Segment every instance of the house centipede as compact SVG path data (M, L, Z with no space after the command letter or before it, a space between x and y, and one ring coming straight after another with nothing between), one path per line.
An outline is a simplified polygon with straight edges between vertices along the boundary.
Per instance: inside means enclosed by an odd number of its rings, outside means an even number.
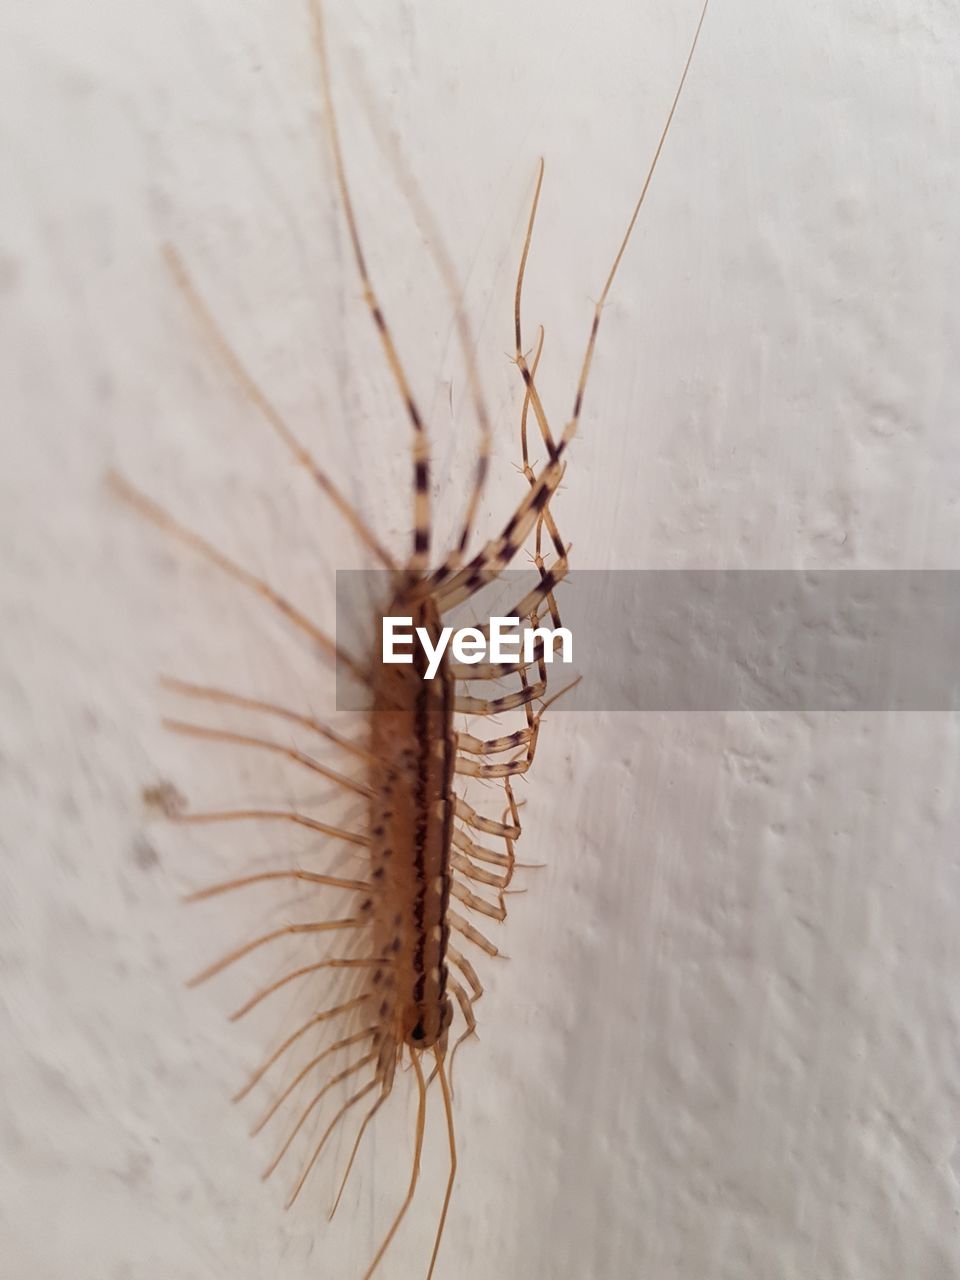
M464 944L492 958L500 952L474 920L506 920L505 896L514 878L521 820L512 781L533 766L543 715L564 690L552 693L542 650L532 664L468 667L443 655L436 680L425 681L423 654L400 668L347 652L300 608L118 475L110 476L113 488L155 526L260 599L313 645L324 661L339 663L373 694L365 735L354 738L303 712L211 685L168 679L164 687L178 697L283 724L333 745L353 772L330 768L282 740L178 719L164 721L174 733L276 754L360 799L365 811L362 831L334 825L297 809L247 808L196 812L169 802L166 815L179 824L254 822L294 825L359 854L364 870L356 876L326 874L295 865L234 877L190 895L196 901L271 883L339 890L353 903L345 916L281 925L244 942L196 975L191 985L203 983L281 939L343 933L368 939L362 954L339 954L293 968L254 992L232 1015L239 1019L289 985L329 976L346 984L334 1004L318 1009L268 1054L235 1096L245 1098L312 1036L316 1053L281 1089L254 1128L256 1133L284 1113L301 1085L313 1090L273 1155L264 1176L275 1172L335 1087L348 1093L302 1161L287 1204L297 1199L335 1131L365 1104L332 1210L336 1211L366 1134L392 1093L400 1064L413 1068L417 1103L414 1152L405 1193L363 1278L374 1276L417 1192L431 1085L438 1082L449 1152L449 1168L426 1277L434 1275L458 1169L451 1069L458 1049L477 1030L475 1007L484 989ZM534 626L547 617L560 626L557 590L568 573L568 550L551 509L582 414L602 313L648 191L676 111L706 15L705 2L653 158L594 309L569 417L558 435L552 428L536 382L545 336L540 328L529 361L521 320L524 277L543 185L543 161L539 165L517 273L513 317L514 361L523 383L519 444L526 489L500 530L467 559L488 475L492 427L474 357L473 341L450 264L434 240L431 248L450 294L480 440L471 486L453 546L434 569L429 433L367 265L338 128L320 1L309 1L337 194L364 300L412 434L413 524L409 554L393 555L296 434L242 362L174 249L165 250L173 277L218 359L297 464L302 466L391 583L387 614L409 616L436 641L445 613L471 600L509 566L532 538L536 583L509 611ZM486 739L455 728L456 715L488 720L512 710L522 716L521 728ZM458 790L458 779L485 778L503 792L497 813L478 812ZM531 462L527 424L531 412L547 457L538 470ZM467 685L510 678L512 691L475 696ZM345 1065L331 1066L351 1050L355 1053Z

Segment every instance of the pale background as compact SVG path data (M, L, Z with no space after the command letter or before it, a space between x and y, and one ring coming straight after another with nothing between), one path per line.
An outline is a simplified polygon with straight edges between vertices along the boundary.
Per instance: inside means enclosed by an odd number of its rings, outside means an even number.
M324 618L335 567L364 561L206 351L159 255L175 239L245 360L394 547L409 529L407 430L373 344L333 193L302 2L8 0L0 17L2 485L2 865L0 869L0 1271L13 1280L359 1279L403 1191L409 1159L410 1099L365 1151L341 1218L325 1227L329 1172L284 1216L285 1181L259 1185L264 1154L227 1098L256 1059L259 1041L227 1023L223 990L185 991L183 981L238 933L236 915L200 916L178 904L181 891L230 865L230 832L203 841L150 819L140 790L168 778L193 796L247 798L265 786L250 755L189 751L159 728L158 670L224 683L327 712L330 678L257 606L132 517L102 486L113 465ZM522 856L545 861L498 936L511 963L484 963L479 1042L459 1058L460 1175L437 1276L698 1280L945 1280L960 1273L960 736L956 715L557 715L548 723L529 788ZM556 512L578 567L957 567L960 542L960 13L947 0L713 1L683 103L606 318L583 423ZM567 413L591 309L647 163L696 22L696 1L329 4L334 75L361 224L372 267L433 430L444 528L456 517L474 440L446 295L394 179L391 134L427 200L465 287L498 436L485 530L516 502L516 375L509 365L511 288L537 155L548 162L525 315L548 328L543 386L556 419ZM432 1121L420 1195L382 1274L424 1275L445 1172L443 1133Z

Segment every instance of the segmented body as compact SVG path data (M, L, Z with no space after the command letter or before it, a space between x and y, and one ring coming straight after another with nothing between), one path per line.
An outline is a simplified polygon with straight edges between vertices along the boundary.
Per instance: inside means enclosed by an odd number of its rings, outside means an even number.
M434 680L424 680L426 661L422 648L416 649L413 664L380 665L374 674L371 749L375 762L372 767L371 879L374 887L373 951L390 959L390 967L372 975L383 993L377 1015L393 1044L384 1044L377 1069L385 1083L392 1079L392 1056L404 1045L417 1050L432 1049L446 1033L453 1015L447 990L449 929L447 918L451 888L450 854L455 802L454 779L458 739L454 727L455 682L445 654ZM440 617L430 598L412 604L403 593L390 605L391 616L413 616L415 626L425 627L435 643L440 633Z
M370 708L363 738L347 736L297 709L197 683L167 680L167 688L184 697L236 710L318 737L337 748L353 769L335 771L304 750L266 736L177 720L166 723L181 734L278 754L364 800L361 831L339 827L303 811L255 809L169 813L182 823L247 821L294 823L326 842L342 842L364 857L363 871L356 879L290 865L233 878L192 895L195 900L280 881L343 891L351 901L348 915L286 924L243 943L195 977L198 984L280 940L330 932L360 940L349 952L299 965L254 992L232 1016L243 1017L289 984L338 975L348 986L333 1004L316 1010L273 1049L236 1095L239 1100L281 1071L303 1045L323 1045L287 1082L254 1128L256 1133L297 1102L296 1119L264 1173L271 1174L340 1084L349 1094L309 1148L287 1204L296 1199L338 1125L365 1099L369 1104L357 1131L334 1209L339 1202L364 1135L397 1084L397 1066L409 1060L418 1089L416 1138L408 1191L364 1277L376 1271L415 1194L430 1085L439 1080L450 1150L450 1169L428 1272L433 1276L457 1167L450 1075L455 1048L476 1030L474 1008L484 990L462 943L495 957L499 950L465 913L499 922L506 918L504 894L513 879L520 819L510 780L527 772L534 761L541 719L557 693L547 696L548 671L540 649L533 664L459 666L445 655L433 680L424 679L426 657L415 645L413 664L392 665L345 652L299 608L123 480L113 477L114 487L155 524L263 600L315 646L322 658L339 662L370 692ZM544 171L541 163L518 271L514 310L514 359L525 386L520 428L522 470L528 487L499 532L463 564L488 471L491 431L470 335L451 268L434 236L431 244L453 304L481 444L459 537L439 567L431 570L430 453L427 432L365 262L348 184L330 86L319 2L311 0L337 186L367 307L412 430L413 526L409 557L394 557L301 442L233 350L173 249L167 259L214 351L261 416L334 506L393 584L383 613L409 618L436 642L446 614L469 600L513 562L533 534L536 581L506 613L535 626L547 618L561 625L555 591L568 573L567 551L551 507L579 423L603 307L642 205L683 87L706 11L704 7L669 115L630 221L595 307L569 420L554 434L535 382L544 331L528 363L521 325L522 285ZM459 777L489 779L503 791L499 812L480 812L469 804L456 783ZM489 719L513 711L522 717L521 727L487 738L454 727L457 714ZM531 410L547 457L538 470L530 463L526 422ZM482 683L506 680L513 686L488 696ZM452 1047L449 1036L458 1010L462 1027ZM543 553L544 534L553 548L549 561Z

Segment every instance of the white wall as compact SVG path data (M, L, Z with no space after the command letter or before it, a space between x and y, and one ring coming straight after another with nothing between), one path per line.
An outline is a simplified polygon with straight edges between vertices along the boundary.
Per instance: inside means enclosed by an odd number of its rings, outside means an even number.
M368 1147L342 1220L324 1226L330 1173L285 1217L282 1185L256 1182L264 1155L227 1099L259 1052L251 1033L226 1025L223 989L183 990L183 980L238 931L236 905L202 921L177 903L181 891L232 865L232 832L203 838L150 821L140 789L169 777L194 798L251 798L295 777L244 756L190 751L159 728L158 670L235 685L325 711L330 681L262 610L135 520L104 492L103 472L113 465L324 617L334 568L362 560L210 356L160 260L160 244L175 239L248 365L394 546L409 527L407 432L370 334L332 190L304 4L45 0L6 6L0 19L3 629L0 1116L3 1273L24 1280L361 1276L406 1178L410 1109ZM485 964L480 1038L457 1063L461 1169L438 1274L670 1280L941 1280L960 1271L960 977L956 715L560 715L547 722L525 812L524 859L550 862L515 899L501 938L511 964ZM605 319L585 417L556 513L579 567L956 567L960 539L960 257L960 13L941 0L714 1L675 127ZM432 413L442 519L453 521L474 445L447 299L362 106L366 97L426 196L462 278L498 429L487 529L517 500L516 377L507 360L513 274L538 154L548 163L525 315L547 327L544 390L557 418L566 412L591 310L658 132L696 20L695 3L329 3L335 85L364 240L416 387ZM383 1274L424 1275L442 1187L444 1138L434 1122L421 1193Z

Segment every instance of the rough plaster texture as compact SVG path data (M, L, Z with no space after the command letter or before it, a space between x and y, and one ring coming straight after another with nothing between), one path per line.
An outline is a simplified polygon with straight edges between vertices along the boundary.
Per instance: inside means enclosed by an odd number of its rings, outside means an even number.
M406 1178L410 1103L367 1149L341 1220L324 1226L330 1174L285 1217L282 1186L256 1181L262 1157L227 1098L259 1051L256 1036L225 1024L225 991L185 992L182 981L240 928L236 913L198 917L178 905L180 891L232 864L230 838L193 839L149 821L140 789L167 778L197 798L249 798L292 783L244 758L190 751L161 732L157 670L216 680L326 711L330 678L257 607L145 528L104 494L102 473L113 464L323 616L335 567L364 561L203 348L160 259L159 244L174 238L249 365L389 540L408 528L407 432L370 336L332 191L305 15L299 3L13 1L1 14L3 494L0 941L0 1270L12 1280L239 1280L360 1275ZM439 1273L467 1280L528 1276L629 1280L944 1280L960 1274L960 896L957 716L946 714L558 714L545 732L526 810L525 858L550 863L513 902L502 940L512 962L484 965L481 1037L459 1060L461 1171ZM960 12L943 0L836 0L832 4L715 0L674 132L606 317L585 419L556 512L579 567L957 567L960 526L960 167ZM378 3L328 6L347 149L372 266L433 425L441 517L453 521L474 445L447 301L394 177L392 134L427 199L463 280L498 429L488 528L517 498L516 377L508 362L512 277L537 154L549 165L529 282L528 326L547 325L544 390L556 417L565 413L590 311L658 131L695 20L694 3ZM383 1274L423 1275L443 1180L443 1137L432 1127L421 1196Z

